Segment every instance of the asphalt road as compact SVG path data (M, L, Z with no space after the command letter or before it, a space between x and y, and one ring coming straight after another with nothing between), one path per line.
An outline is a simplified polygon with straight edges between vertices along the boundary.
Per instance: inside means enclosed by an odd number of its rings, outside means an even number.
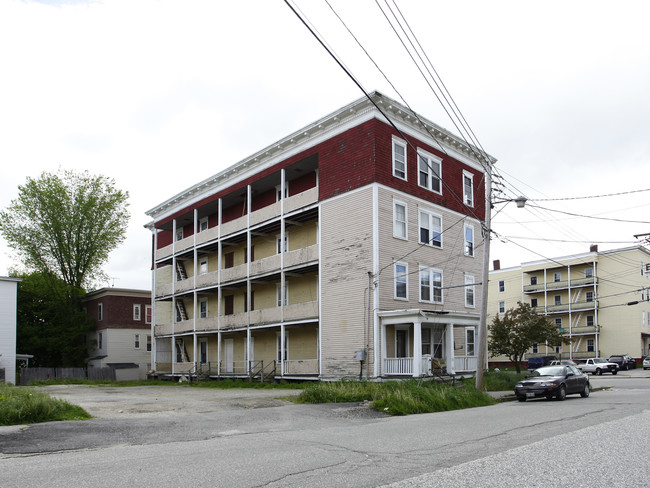
M650 414L645 410L650 400L650 380L642 370L592 378L593 387L602 388L586 399L571 395L563 402L540 400L507 403L459 411L388 418L361 405L294 405L274 398L283 394L276 389L268 401L283 403L279 406L252 405L242 398L225 408L215 406L223 397L191 402L181 396L175 401L171 397L188 389L173 389L165 394L165 403L182 407L152 412L125 401L107 394L113 409L102 417L83 422L53 422L20 429L0 428L0 483L3 488L27 487L208 487L311 486L315 487L422 486L573 486L648 486L643 447L650 433Z

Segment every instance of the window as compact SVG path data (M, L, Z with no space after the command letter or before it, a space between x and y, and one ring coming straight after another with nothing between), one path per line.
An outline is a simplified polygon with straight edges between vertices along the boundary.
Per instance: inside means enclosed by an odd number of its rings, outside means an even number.
M505 301L500 301L498 304L498 312L501 313L505 313Z
M465 329L466 343L466 356L475 356L475 327L469 327Z
M405 357L409 357L409 333L408 329L395 329L395 356L399 358Z
M420 266L420 301L424 302L439 303L443 303L442 288L442 271L424 266Z
M534 355L535 354L539 353L538 343L533 343L531 347L531 351Z
M419 186L426 188L437 193L441 193L441 159L423 152L418 152L418 174L419 172L418 182Z
M133 320L136 321L140 321L141 319L141 305L139 304L134 304L133 307Z
M182 240L184 236L183 229L184 228L180 227L176 229L176 241L178 241Z
M276 249L278 254L282 253L283 252L288 252L288 233L285 233L284 238L284 245L282 245L282 241L281 234L276 235Z
M586 322L588 327L593 327L594 325L594 316L592 315L587 315L586 318Z
M431 328L421 328L421 333L422 355L431 355Z
M225 253L224 256L224 269L232 268L234 265L234 253L232 250L231 252Z
M393 175L401 179L406 180L407 178L407 160L406 145L402 140L393 139Z
M102 349L103 347L103 335L100 331L100 333L98 333L97 344L98 342L98 349Z
M145 305L145 323L150 324L152 321L152 306L150 305Z
M463 201L467 206L472 207L474 202L473 195L473 176L470 172L463 171Z
M276 286L276 292L277 306L287 306L288 304L288 284L289 283L285 282L284 295L284 297L282 293L282 287L280 282Z
M199 232L202 232L208 229L209 224L208 219L208 217L204 217L199 220Z
M536 308L538 305L538 299L536 298L532 298L531 301L531 306L532 308Z
M408 267L406 263L400 262L396 262L394 268L395 272L394 276L395 284L394 299L408 299L407 290L407 283Z
M199 344L200 347L199 352L200 363L203 364L207 364L208 360L208 343L206 339L201 339L200 343Z
M201 299L199 303L199 314L200 318L207 318L208 316L208 299L206 298L201 298Z
M474 227L466 224L464 228L465 240L464 255L474 257Z
M285 330L284 339L284 348L282 348L281 343L281 334L278 333L276 337L277 337L276 347L277 361L288 360L289 358L288 352L289 346L289 335Z
M475 307L475 286L474 288L475 279L474 275L466 274L465 277L465 307Z
M537 285L538 281L537 283L537 277L535 276L531 276L530 279L530 284L533 285Z
M288 198L289 194L289 191L288 182L285 182L284 191L284 195L283 197L282 190L282 186L280 185L276 185L276 201L280 201L284 198Z
M501 280L498 283L498 288L499 292L505 292L505 281Z
M562 351L562 346L560 345L556 345L554 349L556 354L560 354Z
M561 273L559 272L555 272L553 276L554 278L554 282L560 282L561 280Z
M585 271L585 278L592 278L593 276L593 268L586 268Z
M562 318L555 318L555 323L556 327L561 328L562 328Z
M234 314L234 295L227 295L223 297L224 301L224 315L230 315Z
M135 334L134 337L134 348L136 349L140 349L140 334Z
M102 321L103 319L103 303L98 303L98 321Z
M199 274L206 274L208 271L208 257L202 257L204 258L200 258L199 270Z
M147 352L151 352L152 348L152 337L151 335L147 335L147 339L146 348Z
M593 291L589 291L587 292L586 293L586 297L585 301L588 302L593 302L594 300L594 298Z
M554 305L558 306L561 305L561 295L555 295L554 298Z
M406 203L398 201L394 201L393 210L394 215L393 236L403 239L407 239L407 207Z
M594 339L587 339L587 352L595 352L595 343Z
M420 210L419 215L419 241L420 243L440 248L442 247L442 217L440 216L424 210Z

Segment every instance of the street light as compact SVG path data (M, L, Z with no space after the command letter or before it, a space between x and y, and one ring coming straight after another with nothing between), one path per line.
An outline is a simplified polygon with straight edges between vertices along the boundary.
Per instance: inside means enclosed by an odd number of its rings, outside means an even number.
M487 344L487 313L488 291L490 251L491 223L491 210L494 203L506 203L514 201L518 208L524 208L527 200L525 196L520 196L514 199L507 199L493 200L491 193L491 182L492 182L489 164L486 173L486 205L485 224L483 229L484 235L482 290L482 297L480 318L479 325L479 348L478 352L476 378L476 390L481 391L483 387L483 375L486 362Z

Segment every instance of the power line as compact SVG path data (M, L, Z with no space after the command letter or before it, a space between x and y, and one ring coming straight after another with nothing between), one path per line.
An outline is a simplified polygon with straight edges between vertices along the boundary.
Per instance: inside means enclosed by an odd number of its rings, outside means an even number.
M556 198L534 199L529 200L536 201L564 201L569 200L590 199L601 198L615 196L625 195L637 193L650 191L650 189L642 189L638 190L634 190L622 192L606 194L586 196L572 197Z
M585 215L569 212L547 208L535 205L530 205L531 207L547 211L573 216L575 217L588 218L600 220L614 221L618 222L631 223L650 224L650 221L641 221L621 219L602 217Z

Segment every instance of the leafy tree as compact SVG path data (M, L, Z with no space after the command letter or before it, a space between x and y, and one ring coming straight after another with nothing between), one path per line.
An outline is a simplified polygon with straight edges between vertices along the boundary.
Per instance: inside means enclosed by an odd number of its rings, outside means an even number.
M94 330L94 321L81 310L78 303L84 291L70 286L61 279L39 273L21 275L22 281L18 283L17 296L17 351L35 355L30 365L44 367L83 367L88 356L88 346L84 340L85 333Z
M92 176L87 171L80 173L59 170L56 174L45 172L37 179L28 178L26 184L18 187L19 193L18 198L12 201L8 208L0 212L0 231L10 246L22 259L27 270L39 272L45 277L55 276L61 279L73 289L85 287L97 282L107 280L101 268L108 259L109 254L123 241L130 216L128 212L128 193L116 189L114 180L103 176Z
M507 310L502 318L497 314L490 327L490 334L488 346L491 356L507 356L515 365L517 373L521 373L521 362L524 354L536 343L547 343L555 345L565 342L557 327L547 317L537 314L530 305L518 301L518 307Z

